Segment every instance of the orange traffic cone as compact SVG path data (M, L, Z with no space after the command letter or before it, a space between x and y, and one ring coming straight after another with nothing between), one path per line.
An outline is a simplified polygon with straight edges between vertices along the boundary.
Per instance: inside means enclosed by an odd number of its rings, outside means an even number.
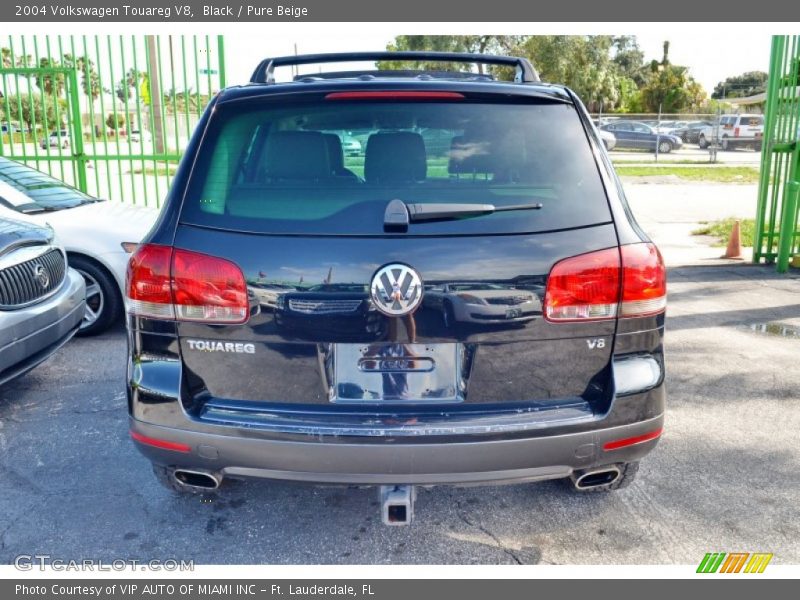
M742 252L740 228L741 224L739 220L735 220L732 229L726 251L722 258L728 259L743 260Z

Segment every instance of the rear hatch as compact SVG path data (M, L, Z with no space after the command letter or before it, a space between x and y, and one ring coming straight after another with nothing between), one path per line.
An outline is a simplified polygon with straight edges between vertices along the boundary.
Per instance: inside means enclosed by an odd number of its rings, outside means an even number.
M506 94L358 92L275 95L218 102L205 132L189 181L174 242L173 277L177 285L200 286L214 308L187 308L177 328L185 375L187 406L199 418L223 422L281 419L324 420L332 414L435 414L452 420L460 414L541 414L541 419L588 419L607 410L613 392L610 364L619 287L579 277L619 265L618 242L595 153L577 109L564 94L517 97ZM391 317L378 309L370 294L376 272L393 263L419 274L421 302L411 314ZM507 207L521 205L518 210L455 213L398 226L386 211L391 202L410 211L430 204ZM553 266L567 258L589 254L585 260L566 264L550 319L545 316L545 293ZM230 294L237 269L243 273L247 290ZM343 142L356 139L362 150L343 151ZM175 303L196 304L191 289ZM238 312L245 292L247 307Z

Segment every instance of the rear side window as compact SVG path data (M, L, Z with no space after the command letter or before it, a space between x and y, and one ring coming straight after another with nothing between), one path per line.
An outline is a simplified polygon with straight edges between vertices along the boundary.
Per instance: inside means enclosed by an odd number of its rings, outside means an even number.
M253 232L382 235L385 206L394 198L409 203L488 203L496 206L540 202L542 210L507 212L455 220L411 224L408 234L530 232L586 226L611 220L608 202L586 133L574 106L558 103L509 104L462 102L310 101L281 105L261 100L246 100L219 105L208 127L189 185L181 219L187 223Z
M759 126L763 125L763 117L757 116L744 116L740 118L740 126Z

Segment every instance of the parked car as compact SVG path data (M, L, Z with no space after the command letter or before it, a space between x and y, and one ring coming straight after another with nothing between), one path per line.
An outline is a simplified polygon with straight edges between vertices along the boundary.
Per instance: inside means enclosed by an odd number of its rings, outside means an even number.
M122 318L125 273L130 253L153 225L158 213L153 209L100 200L83 193L52 177L22 164L0 157L0 215L39 224L50 224L68 254L70 263L85 279L87 291L85 313L79 335L92 335L100 333Z
M700 130L698 137L698 144L700 148L707 148L710 144L718 143L722 150L734 150L741 147L749 147L760 152L763 139L764 121L763 115L753 114L737 114L735 115L724 115L720 117L719 124L708 126Z
M158 480L173 491L208 492L234 476L380 487L383 522L400 525L411 520L415 485L508 482L566 478L577 491L604 491L626 486L661 435L665 405L663 339L666 292L665 267L658 250L633 220L584 104L565 86L541 83L527 59L466 54L373 52L270 58L257 66L250 85L223 89L211 99L183 158L195 168L179 169L159 221L130 259L127 282L129 340L128 385L131 438L151 463ZM444 72L349 73L327 74L316 80L275 84L273 70L301 62L390 61L479 63L488 60L516 70L518 82L468 79ZM515 327L477 327L454 317L446 329L430 304L442 280L467 290L440 289L442 301L460 293L473 296L484 315L494 306ZM345 167L363 166L363 177L339 176L330 167L329 133L344 130L367 137L363 159L348 161ZM250 283L278 275L283 283L322 281L316 289L280 294L275 310L264 310ZM446 157L428 152L420 125L450 139Z
M683 126L672 131L671 134L680 137L684 143L697 143L701 130L714 124L710 121L703 121L692 121L688 122Z
M347 135L342 137L342 146L345 156L360 156L362 153L362 146L360 142L355 138Z
M530 291L516 289L510 286L491 283L453 282L444 282L427 287L423 304L440 312L445 328L454 327L457 322L483 324L522 322L532 319L541 313L541 303L535 294Z
M615 135L611 131L603 129L599 129L598 132L599 136L603 143L607 151L613 150L616 146L617 141Z
M683 142L679 137L667 134L659 134L654 127L641 122L621 120L603 125L601 129L612 132L615 136L618 148L624 148L655 151L657 146L660 153L665 154L682 147Z
M42 139L39 146L43 149L52 148L61 148L65 149L70 147L70 141L69 132L65 129L61 129L63 130L51 132L48 137Z
M152 140L150 133L146 131L143 132L137 129L132 129L129 134L129 138L130 142L135 143L150 143Z
M66 253L55 243L52 229L0 216L0 386L24 374L52 355L74 335L80 326L84 311L85 285L79 274L68 267Z

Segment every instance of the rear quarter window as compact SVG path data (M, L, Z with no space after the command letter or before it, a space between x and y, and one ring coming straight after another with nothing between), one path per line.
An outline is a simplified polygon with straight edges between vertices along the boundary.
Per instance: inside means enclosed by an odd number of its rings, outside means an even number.
M410 225L409 234L534 232L587 226L611 221L607 198L589 141L575 106L547 101L530 103L432 102L303 101L285 105L258 98L218 104L205 134L188 186L181 216L181 222L227 229L268 233L382 235L384 207L394 198L409 203L489 203L497 206L541 202L542 210L513 212Z

